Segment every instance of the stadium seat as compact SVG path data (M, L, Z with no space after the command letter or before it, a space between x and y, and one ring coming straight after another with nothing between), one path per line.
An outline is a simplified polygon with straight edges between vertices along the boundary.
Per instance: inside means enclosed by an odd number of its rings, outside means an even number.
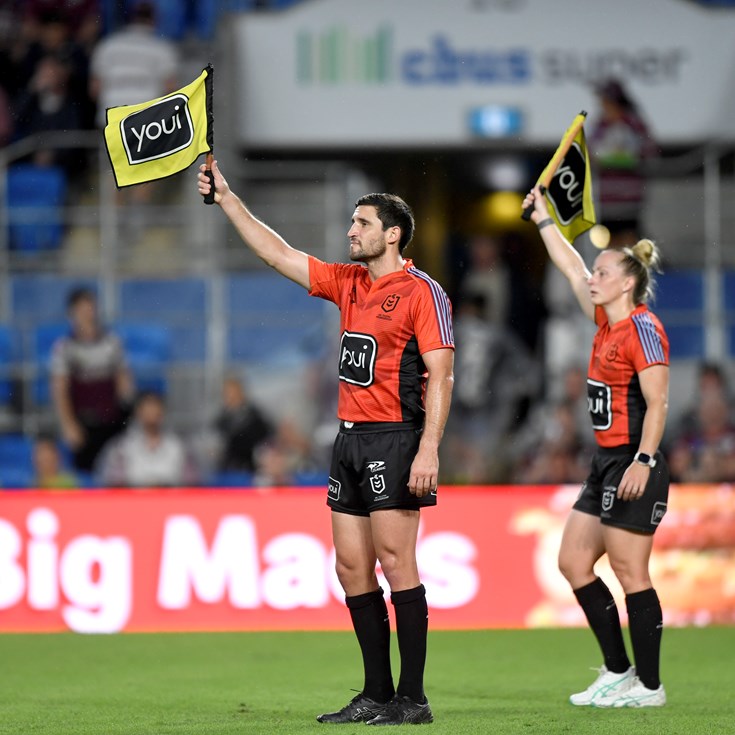
M65 323L42 324L34 329L33 342L31 350L31 362L36 366L36 372L32 387L33 399L36 405L41 406L48 405L50 401L50 360L53 346L57 339L69 332L69 326Z
M702 271L669 271L656 277L657 286L655 299L652 308L664 323L670 342L670 359L703 359L705 348L704 281Z
M227 333L227 359L234 361L254 361L266 363L299 362L319 354L324 345L323 320L327 303L320 299L309 297L303 288L283 277L260 272L231 276L226 282L226 309L230 318Z
M34 473L26 468L20 467L6 467L0 466L0 489L28 489L33 485Z
M0 488L26 488L31 485L34 475L32 459L33 451L33 443L31 439L21 434L0 435Z
M61 243L64 229L63 214L63 206L66 195L67 184L65 172L60 167L41 167L30 164L20 164L9 168L7 182L8 190L7 199L9 226L9 243L12 250L28 253L33 253L58 248Z
M18 326L34 328L42 323L59 322L65 318L67 299L71 290L80 287L88 288L100 298L102 295L95 279L83 278L72 278L43 274L12 275L10 301L12 322Z
M211 483L214 487L225 488L232 488L251 487L253 482L253 477L252 473L244 471L225 471L216 473L213 477Z
M287 279L269 272L258 271L254 273L241 274L230 276L226 284L226 300L228 312L236 315L269 314L286 314L304 320L312 316L317 317L322 315L324 302L320 299L309 297L304 288Z
M167 328L159 324L131 323L117 323L114 327L114 332L119 335L122 341L128 362L138 390L148 390L163 394L166 392L166 369L169 363L171 354L171 337Z
M7 405L11 400L13 392L13 368L19 356L18 343L19 345L18 336L14 329L5 325L0 325L0 405Z
M664 317L664 322L670 345L670 359L683 359L688 358L699 359L703 359L705 354L705 335L704 330L701 325L669 324Z
M723 279L724 301L725 310L731 317L735 318L735 271L726 271Z
M203 40L211 40L215 31L219 9L222 4L221 0L177 0L155 0L157 24L157 30L161 35L178 41L183 39L190 33Z
M657 289L654 310L657 314L662 311L686 311L692 313L701 312L704 307L704 281L702 271L671 271L656 276Z
M121 320L137 322L154 319L157 324L165 325L170 334L170 360L180 362L204 362L207 354L207 288L204 280L199 278L181 278L179 279L141 279L123 281L120 285L119 297L120 315Z

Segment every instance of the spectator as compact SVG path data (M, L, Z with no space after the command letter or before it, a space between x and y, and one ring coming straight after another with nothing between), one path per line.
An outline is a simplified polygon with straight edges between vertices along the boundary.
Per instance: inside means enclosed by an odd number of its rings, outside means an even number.
M228 376L224 381L222 391L223 406L215 424L221 443L221 450L218 465L220 471L240 471L253 472L256 466L254 457L256 449L273 434L273 426L260 410L251 400L241 380L235 376Z
M312 440L291 419L283 419L278 424L272 437L258 448L255 454L256 468L254 484L258 486L280 486L298 483L299 477L305 474L310 475L319 470L318 463L314 461Z
M24 42L20 41L14 55L16 84L15 97L23 93L34 77L41 60L49 56L54 56L64 64L68 71L68 93L74 104L82 127L87 128L91 127L93 122L93 107L89 94L89 55L72 37L67 17L63 10L58 8L39 9L34 21L26 24L27 33Z
M90 96L97 102L96 125L102 129L106 123L106 109L110 107L136 104L163 96L175 90L178 86L179 62L175 45L170 40L157 37L155 31L155 9L153 3L143 1L135 4L128 24L121 29L110 34L99 43L93 52L90 65ZM116 194L120 203L129 202L134 208L122 218L125 225L124 238L133 243L139 241L148 225L145 205L151 204L156 188L156 182L149 182L132 187Z
M94 47L101 33L101 10L99 0L24 0L23 4L25 12L24 20L28 34L32 37L38 36L45 17L51 12L62 14L67 25L72 39L82 48L90 50Z
M700 364L697 377L697 382L692 403L684 409L679 419L674 435L679 438L696 433L700 427L698 418L700 407L704 398L711 395L728 407L728 411L732 414L733 406L726 375L721 367L717 364L705 361Z
M100 325L95 294L87 288L77 288L70 293L67 304L71 325L71 333L60 338L53 347L51 362L51 388L54 407L64 440L71 449L75 469L87 472L91 471L96 459L106 442L123 429L133 391L132 382L120 339Z
M22 138L37 134L41 135L58 131L79 130L82 126L78 104L71 94L69 87L69 69L65 61L59 56L48 54L39 61L26 91L19 98L15 106L16 138ZM63 147L55 148L46 144L41 140L33 155L32 162L38 166L61 166L70 178L83 167L83 155L78 151Z
M506 480L509 466L505 461L507 453L500 450L507 437L522 421L528 408L528 402L538 389L540 376L538 367L523 343L512 331L500 325L485 320L487 298L484 293L467 294L461 303L455 317L455 331L457 338L455 361L455 384L453 406L447 428L447 447L444 460L450 467L449 472L459 482L500 482Z
M490 235L476 235L469 242L470 267L464 276L460 288L460 302L466 295L473 297L479 293L485 297L483 319L495 325L506 326L511 296L510 273L506 263L504 262L498 240Z
M697 427L674 441L669 455L672 478L679 482L735 482L735 427L730 418L728 405L717 392L705 392L701 397L697 412Z
M79 487L78 479L74 474L63 468L62 456L56 440L48 436L41 436L37 438L33 446L34 487L41 489L70 489Z
M151 392L143 392L137 398L132 422L125 432L113 440L106 448L99 460L98 471L102 484L113 487L171 487L193 485L198 481L198 475L182 439L165 427L165 406L163 398L158 394Z
M104 127L106 120L106 108L121 105L130 105L154 99L175 90L178 85L178 73L179 63L175 46L168 40L157 37L155 33L155 8L151 2L139 2L135 5L129 24L120 30L112 33L101 41L94 50L91 60L90 93L97 103L97 126Z
M9 97L3 86L0 86L0 148L4 147L10 140L13 134L14 126Z
M597 168L597 190L601 213L601 220L610 232L610 248L636 244L640 236L640 219L645 191L645 168L649 161L657 155L657 147L636 105L620 82L610 78L595 89L601 107L600 116L589 137L589 147Z
M585 480L592 454L589 446L585 447L583 434L580 430L574 402L567 400L562 400L549 407L545 407L545 416L532 415L528 423L533 425L535 440L532 447L527 446L514 473L513 482L524 484L553 484L580 483ZM589 425L592 434L588 415L583 425Z

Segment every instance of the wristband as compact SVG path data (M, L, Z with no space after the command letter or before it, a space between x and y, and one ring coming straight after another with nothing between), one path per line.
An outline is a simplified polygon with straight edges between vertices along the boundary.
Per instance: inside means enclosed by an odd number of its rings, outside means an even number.
M537 223L537 228L540 230L550 225L554 225L554 221L552 217L547 217Z

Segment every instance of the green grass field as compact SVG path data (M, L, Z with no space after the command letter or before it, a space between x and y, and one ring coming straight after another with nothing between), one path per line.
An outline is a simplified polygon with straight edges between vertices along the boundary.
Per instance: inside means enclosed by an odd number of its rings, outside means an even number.
M364 731L365 725L328 726L315 722L315 714L342 706L361 685L358 647L351 633L236 633L230 634L129 634L112 636L46 635L0 635L0 733L18 735L222 735L249 733L314 733L335 729L345 735ZM665 630L662 670L670 704L660 709L610 711L571 707L566 701L569 693L585 687L595 675L588 667L599 664L596 646L587 630L430 632L427 690L436 719L432 725L402 727L449 734L567 734L718 735L735 732L735 628Z

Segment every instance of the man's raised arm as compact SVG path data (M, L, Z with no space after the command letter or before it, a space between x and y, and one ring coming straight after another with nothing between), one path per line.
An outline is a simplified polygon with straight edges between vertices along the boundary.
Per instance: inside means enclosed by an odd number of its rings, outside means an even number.
M310 289L308 259L308 254L290 247L281 236L252 214L241 199L233 193L220 171L215 160L211 169L214 176L215 194L215 201L225 213L247 246L268 265L283 275L308 289ZM203 196L209 193L211 186L208 178L204 173L206 167L202 163L198 177L198 192Z

